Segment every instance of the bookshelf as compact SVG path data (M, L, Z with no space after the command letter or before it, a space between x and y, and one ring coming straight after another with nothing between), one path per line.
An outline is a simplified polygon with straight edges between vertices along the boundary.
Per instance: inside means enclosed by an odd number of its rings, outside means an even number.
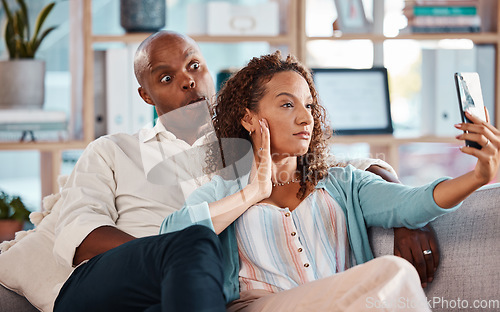
M57 191L57 178L60 172L63 150L84 149L94 138L94 91L93 87L94 67L94 44L114 42L121 43L138 43L145 39L150 33L140 33L117 35L97 35L92 33L92 0L70 1L70 13L71 35L70 44L72 87L72 111L69 140L58 142L0 142L0 150L34 150L40 152L42 191L42 197ZM500 22L497 17L500 16L500 6L494 1L487 2L494 5L494 16L496 23L495 31L482 33L459 34L455 33L443 34L404 34L392 37L372 33L362 34L348 34L340 36L322 37L308 37L305 30L306 18L306 0L272 0L278 2L280 7L281 34L277 36L216 36L196 35L191 37L198 42L214 43L268 42L271 46L287 46L290 53L294 54L302 61L306 60L307 52L306 46L308 42L319 40L337 41L366 40L379 44L389 40L404 40L408 39L424 41L429 40L456 39L468 39L476 43L485 43L492 44L496 47L495 89L500 91L500 54L498 50L500 43ZM399 160L398 149L401 145L418 142L446 143L455 144L454 138L426 136L424 137L398 138L388 135L364 135L362 136L336 136L332 138L333 142L342 144L365 143L369 144L372 150L372 154L383 153L388 161L397 168ZM497 128L500 124L500 92L495 92L495 101ZM375 4L384 0L374 0Z
M495 93L494 102L496 127L500 127L500 92L496 91L500 89L500 55L499 51L500 43L500 6L496 1L484 0L480 0L480 6L484 6L480 11L483 13L488 11L492 15L488 18L495 21L494 30L490 32L468 33L414 33L402 34L392 37L377 33L346 34L329 36L307 36L306 31L306 0L299 0L298 11L297 24L299 28L297 32L298 36L298 58L303 61L307 59L307 43L314 41L323 40L334 42L356 40L370 40L374 45L374 52L377 48L375 47L389 40L438 41L448 39L466 39L470 40L475 44L490 44L494 45L496 52L495 59ZM446 143L450 144L461 145L454 137L423 136L404 138L399 138L389 135L367 135L359 136L334 136L331 140L332 143L344 144L367 143L370 145L370 153L372 156L383 155L388 162L396 168L399 166L399 153L398 149L401 145L413 143ZM373 0L374 12L376 5L383 4L385 0ZM374 20L374 25L378 22Z
M373 42L382 42L386 40L409 40L407 39L423 41L427 40L432 41L447 39L467 39L479 44L484 43L495 43L499 41L497 33L488 32L486 33L477 33L463 34L459 33L437 34L424 34L420 33L414 34L403 34L393 37L388 37L383 35L373 34L347 34L340 36L320 37L322 36L314 37L306 37L305 41L318 40L369 40Z

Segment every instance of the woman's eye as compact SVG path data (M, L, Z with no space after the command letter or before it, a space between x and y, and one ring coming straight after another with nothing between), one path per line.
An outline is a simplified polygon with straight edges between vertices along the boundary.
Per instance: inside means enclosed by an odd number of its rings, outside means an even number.
M167 76L169 75L165 76L162 78L161 78L160 82L162 83L166 83L171 81L172 77L171 79L171 76Z
M286 103L281 106L283 107L293 107L292 103L288 102L290 103Z
M314 104L307 104L306 107L307 108L312 110L314 106Z

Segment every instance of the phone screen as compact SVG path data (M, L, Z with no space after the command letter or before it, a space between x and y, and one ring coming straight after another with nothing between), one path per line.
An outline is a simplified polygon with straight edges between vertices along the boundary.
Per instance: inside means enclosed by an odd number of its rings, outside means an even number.
M477 72L471 72L469 73L454 73L455 80L459 102L459 106L462 120L462 122L473 123L465 115L466 110L473 115L478 117L485 122L486 118L479 76ZM469 146L481 149L481 147L478 143L466 140L466 146Z

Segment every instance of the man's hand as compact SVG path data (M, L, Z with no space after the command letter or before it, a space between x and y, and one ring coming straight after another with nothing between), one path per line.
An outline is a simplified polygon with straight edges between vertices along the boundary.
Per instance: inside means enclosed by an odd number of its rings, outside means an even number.
M394 254L407 260L415 266L420 277L423 289L427 286L427 283L432 282L436 270L439 264L440 253L435 233L431 226L429 224L422 228L414 230L412 230L405 228L394 228ZM424 252L429 250L432 252L424 254Z
M73 260L73 265L77 265L86 260L88 260L95 256L103 253L122 244L134 239L136 238L112 226L103 226L95 229L83 240L79 247L76 248L75 254Z
M420 277L423 289L427 286L427 283L432 282L436 270L439 264L440 253L435 233L431 226L429 225L419 229L413 230L405 228L394 228L394 254L405 259L414 265ZM394 175L377 165L373 165L365 170L378 175L388 182L401 183ZM432 252L428 253L429 249Z

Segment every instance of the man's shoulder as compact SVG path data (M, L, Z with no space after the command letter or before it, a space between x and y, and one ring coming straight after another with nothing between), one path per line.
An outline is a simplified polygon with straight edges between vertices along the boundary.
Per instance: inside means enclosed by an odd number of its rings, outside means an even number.
M124 142L137 142L138 140L138 135L137 133L133 134L121 133L116 133L114 134L110 134L101 136L97 138L88 145L101 146L118 145Z
M116 133L102 136L89 143L85 150L88 153L92 154L96 153L98 154L105 155L117 150L129 151L139 149L138 138L137 134Z

